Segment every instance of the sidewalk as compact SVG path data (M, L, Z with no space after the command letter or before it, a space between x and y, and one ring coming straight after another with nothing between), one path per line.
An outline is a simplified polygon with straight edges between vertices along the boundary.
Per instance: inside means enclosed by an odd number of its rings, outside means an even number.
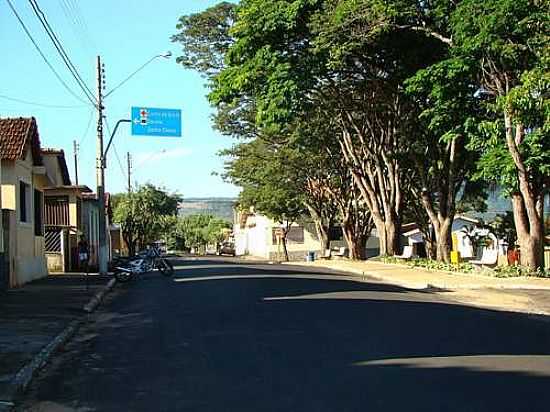
M365 278L372 278L385 282L411 289L439 289L441 293L452 299L465 303L491 308L517 311L529 313L550 315L550 279L524 277L512 278L497 278L484 275L453 273L414 268L404 265L388 264L372 261L329 260L327 261L319 260L314 262L288 262L292 265L326 268L355 274Z
M77 322L85 313L83 307L99 292L107 285L111 277L89 274L87 289L85 275L79 274L54 275L35 281L20 288L10 290L0 295L0 411L4 402L12 402L14 395L14 376L37 357L36 356L73 322Z

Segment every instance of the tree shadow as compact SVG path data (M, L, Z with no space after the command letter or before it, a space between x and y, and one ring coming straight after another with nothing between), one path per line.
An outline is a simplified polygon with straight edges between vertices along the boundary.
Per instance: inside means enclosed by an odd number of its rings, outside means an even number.
M442 301L437 295L376 283L353 282L335 279L262 277L256 275L297 274L293 269L241 267L228 278L218 276L229 273L224 269L204 268L170 282L152 282L134 289L113 303L113 311L130 314L120 332L106 326L94 345L94 352L102 354L102 360L90 361L85 371L73 364L57 374L58 379L44 389L42 399L51 399L52 391L62 393L81 391L74 397L105 411L125 410L140 411L370 411L546 411L550 402L550 328L546 322L525 315L467 307Z

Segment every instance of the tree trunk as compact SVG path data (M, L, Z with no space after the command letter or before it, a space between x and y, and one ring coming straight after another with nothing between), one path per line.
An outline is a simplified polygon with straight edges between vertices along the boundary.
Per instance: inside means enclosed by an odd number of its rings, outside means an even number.
M425 245L427 258L431 260L435 259L437 255L437 243L432 240L425 237Z
M366 242L367 238L360 233L357 233L353 225L349 224L343 224L343 231L344 237L348 246L350 259L357 260L365 260L365 252Z
M401 231L398 229L398 225L393 217L388 216L385 221L386 235L386 254L392 256L398 254L399 250L400 242L399 236Z
M536 225L530 225L528 220L522 195L519 193L514 193L512 197L514 217L514 221L520 249L520 265L529 267L533 270L544 267L543 258L543 251L542 247L543 237L543 233L542 224Z
M380 256L385 256L387 255L386 238L386 227L383 220L374 218L374 224L376 228L377 234L379 241L379 252Z
M450 253L452 249L452 239L451 235L452 227L452 222L454 217L447 217L445 218L441 218L438 230L436 232L436 246L437 256L436 254L437 261L441 262L450 263Z
M518 239L520 246L520 261L522 265L530 267L532 271L544 267L543 256L543 230L542 226L543 218L543 195L540 191L537 193L542 187L530 184L530 173L525 163L518 146L521 144L525 136L525 130L523 125L519 123L514 124L514 120L511 112L506 108L504 114L507 147L516 167L519 191L512 195L514 218Z
M285 262L288 262L289 260L289 256L287 248L287 242L286 235L287 237L287 232L285 231L284 235L281 240L283 248Z
M321 250L323 251L330 248L329 229L329 228L324 225L320 223L316 225L317 232L321 246Z

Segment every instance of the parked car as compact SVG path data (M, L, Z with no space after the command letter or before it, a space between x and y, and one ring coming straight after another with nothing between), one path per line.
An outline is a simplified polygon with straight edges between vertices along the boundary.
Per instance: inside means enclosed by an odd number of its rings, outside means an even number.
M218 250L218 255L226 255L235 256L235 249L234 244L233 244L229 242L223 242L220 246Z

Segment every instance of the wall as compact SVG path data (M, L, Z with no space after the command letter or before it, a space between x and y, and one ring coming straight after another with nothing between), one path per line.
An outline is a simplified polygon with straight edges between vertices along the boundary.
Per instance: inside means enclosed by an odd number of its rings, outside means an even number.
M63 178L59 165L58 154L48 153L42 153L42 157L44 166L45 166L47 171L48 177L52 180L53 186L60 186L64 185Z
M99 244L99 228L98 224L99 214L96 200L88 199L90 200L83 200L82 205L82 230L88 242L90 251L90 257L89 264L90 268L95 268L98 262L98 258L97 256Z
M35 279L47 276L47 268L44 250L44 236L35 236L34 229L34 204L33 197L35 188L39 190L42 188L43 179L39 177L35 179L32 172L32 157L29 150L25 161L1 161L2 168L5 172L2 176L2 209L16 210L11 219L10 232L10 237L13 241L10 253L11 278L10 282L11 286L18 286ZM19 193L20 188L19 181L23 181L30 186L30 196L28 201L30 202L28 222L20 222Z
M243 255L247 254L268 259L282 259L284 254L282 245L279 247L277 243L273 244L272 229L279 227L279 224L264 216L255 214L248 217L245 228L241 229L238 223L234 226L235 247L237 255ZM287 251L291 260L304 260L308 251L315 251L320 254L321 245L314 230L308 227L304 229L304 243L287 242Z

